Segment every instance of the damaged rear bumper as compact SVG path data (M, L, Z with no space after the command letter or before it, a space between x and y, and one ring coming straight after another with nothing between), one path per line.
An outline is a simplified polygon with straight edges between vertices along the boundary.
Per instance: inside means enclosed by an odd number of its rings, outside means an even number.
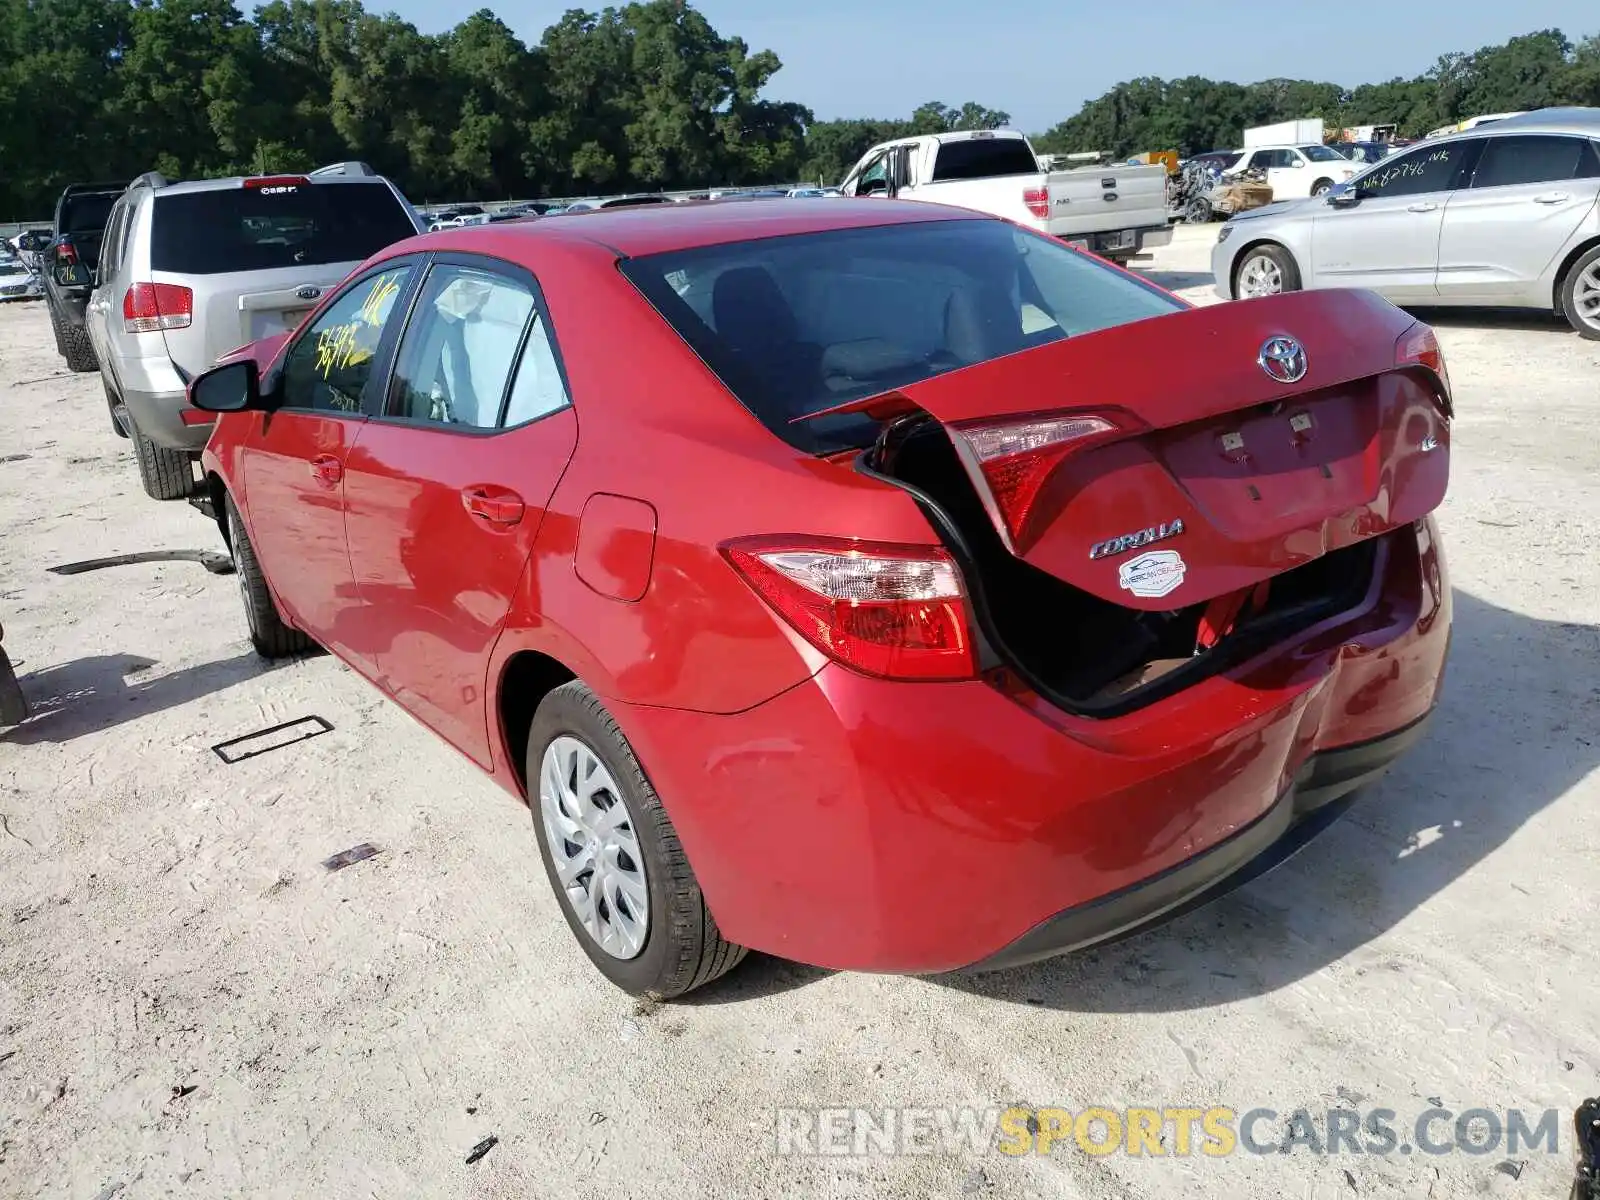
M1254 822L1213 848L1134 886L1056 914L998 952L966 969L973 972L1008 969L1125 937L1210 902L1279 866L1346 811L1356 789L1376 780L1424 735L1429 718L1424 717L1403 730L1362 744L1321 752L1303 764L1291 789Z

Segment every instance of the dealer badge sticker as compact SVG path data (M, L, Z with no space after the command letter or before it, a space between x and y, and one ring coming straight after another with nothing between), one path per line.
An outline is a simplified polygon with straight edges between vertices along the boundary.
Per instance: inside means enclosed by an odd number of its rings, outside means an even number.
M1141 598L1157 598L1167 596L1183 583L1186 572L1186 565L1179 551L1164 550L1144 553L1122 564L1119 568L1120 587Z

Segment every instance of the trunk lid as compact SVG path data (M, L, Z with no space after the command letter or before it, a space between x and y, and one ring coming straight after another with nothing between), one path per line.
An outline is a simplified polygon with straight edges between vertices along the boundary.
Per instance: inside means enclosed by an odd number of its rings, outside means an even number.
M1448 477L1450 403L1431 331L1372 292L1320 290L1182 311L1059 341L967 368L831 410L866 412L880 418L923 411L944 425L1008 550L1028 563L1085 592L1126 607L1166 612L1244 589L1326 554L1421 518L1442 502ZM1287 383L1273 374L1292 348L1279 338L1299 343L1304 375ZM1434 349L1426 362L1401 362L1420 336Z
M1049 198L1048 233L1068 240L1085 234L1164 226L1168 223L1167 174L1165 164L1139 165L1120 164L1067 169L1050 173L1046 181Z

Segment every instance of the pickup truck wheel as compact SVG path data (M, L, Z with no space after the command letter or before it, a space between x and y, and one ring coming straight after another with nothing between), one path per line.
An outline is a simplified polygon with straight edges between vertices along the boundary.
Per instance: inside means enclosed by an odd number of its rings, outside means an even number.
M1268 243L1250 249L1244 254L1235 270L1232 292L1235 299L1256 298L1301 290L1301 282L1297 266L1291 254L1283 247L1276 244Z
M1574 263L1564 279L1561 291L1562 309L1569 323L1583 338L1600 341L1600 245L1596 245L1584 254Z
M596 695L576 680L550 691L535 712L527 744L526 771L535 830L546 872L571 929L592 962L612 983L630 994L670 999L710 982L735 967L748 952L723 938L709 910L671 821L627 740Z
M284 622L262 572L242 521L232 500L230 496L225 501L228 538L246 616L251 641L258 654L267 659L290 657L314 649L314 643L307 635Z
M186 451L174 450L155 444L134 427L132 436L141 482L147 495L156 500L177 500L187 498L195 488L190 456Z
M1311 191L1312 197L1319 197L1324 195L1331 190L1333 185L1331 180L1325 179L1321 179L1314 184Z
M62 320L61 331L63 346L62 354L70 371L83 373L99 370L98 361L86 329Z

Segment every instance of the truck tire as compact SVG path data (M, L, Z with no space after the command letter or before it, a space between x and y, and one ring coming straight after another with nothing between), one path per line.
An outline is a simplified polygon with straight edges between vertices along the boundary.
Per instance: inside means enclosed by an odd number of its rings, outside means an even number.
M69 369L75 372L84 373L99 370L99 365L92 343L84 327L63 320L62 325L63 356Z
M1331 180L1324 178L1317 181L1313 186L1311 192L1311 196L1318 197L1325 195L1332 188L1333 184Z
M53 301L46 300L58 355L66 357L66 344L64 338L62 320Z
M147 495L156 500L177 500L187 498L194 489L191 457L187 451L175 450L157 445L138 431L135 426L132 436L141 482Z
M230 495L225 501L225 519L229 544L244 606L251 641L259 656L268 659L285 658L310 651L316 646L306 634L283 621L253 550L241 518Z
M1560 289L1561 309L1567 320L1583 338L1600 341L1600 245L1595 245L1574 262L1564 278Z

